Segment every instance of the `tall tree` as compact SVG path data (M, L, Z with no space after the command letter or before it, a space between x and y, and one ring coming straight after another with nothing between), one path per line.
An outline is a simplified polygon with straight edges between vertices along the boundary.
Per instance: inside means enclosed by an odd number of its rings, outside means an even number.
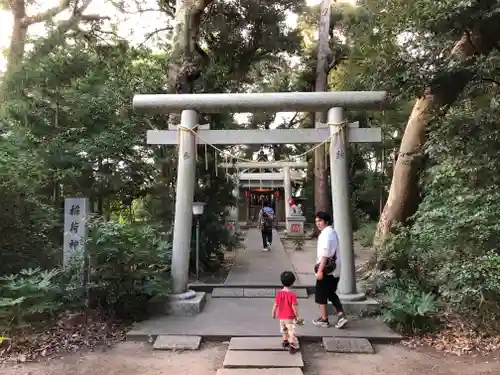
M382 246L395 222L404 222L416 212L419 202L418 181L422 168L423 148L429 123L443 115L456 100L476 74L475 64L484 56L497 48L500 37L500 19L498 15L499 5L497 1L484 1L440 3L432 5L423 0L421 6L427 7L427 12L420 14L418 21L408 7L402 12L399 6L397 12L404 14L398 19L400 30L394 29L390 32L394 35L403 28L414 33L409 37L415 39L423 53L415 59L426 63L427 67L435 64L436 68L427 72L431 77L426 87L422 87L406 124L394 169L389 195L378 224L374 242L376 247ZM434 38L441 41L441 45L422 45L422 36L426 33L431 33ZM378 10L395 11L395 5L402 6L399 0L385 2ZM460 39L446 51L446 47L456 34Z
M25 0L12 0L6 4L8 9L12 14L13 19L10 43L7 53L7 62L6 69L0 90L0 104L5 101L8 90L8 83L11 76L22 65L28 39L28 32L30 27L37 24L49 22L54 22L54 18L66 11L71 11L71 15L66 19L61 21L55 22L55 26L37 48L38 52L47 53L64 41L65 36L68 31L76 27L81 21L96 21L105 18L95 14L84 14L92 2L92 0L85 0L80 3L69 0L60 0L58 5L39 12L34 14L29 14L28 9L29 1Z
M328 67L329 65L328 58L330 54L329 41L330 28L331 0L323 0L321 4L319 19L319 30L318 28L319 37L317 53L316 78L315 83L315 92L328 91ZM314 198L316 211L329 211L328 187L326 159L325 157L326 149L324 145L315 149L314 156L314 173L315 179ZM314 117L316 123L326 123L326 112L317 112Z

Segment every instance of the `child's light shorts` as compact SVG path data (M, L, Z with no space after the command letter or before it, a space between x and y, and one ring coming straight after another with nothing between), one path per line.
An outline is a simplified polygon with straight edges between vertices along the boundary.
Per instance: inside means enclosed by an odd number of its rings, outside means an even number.
M294 319L287 319L283 320L280 320L280 332L283 334L288 334L292 333L292 335L295 331L295 323Z

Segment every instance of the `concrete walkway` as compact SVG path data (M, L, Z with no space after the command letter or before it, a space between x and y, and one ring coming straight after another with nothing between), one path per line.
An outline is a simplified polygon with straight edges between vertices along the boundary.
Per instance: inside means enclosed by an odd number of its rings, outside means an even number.
M234 263L224 283L225 286L238 285L251 285L255 286L264 285L275 285L277 288L281 286L279 276L284 270L294 271L294 268L288 255L285 250L276 230L273 230L273 241L271 251L267 252L262 251L262 242L260 230L256 228L250 228L243 243L245 245L242 249L238 250ZM300 285L297 278L296 286Z
M178 316L170 315L153 317L145 321L135 324L133 330L127 333L128 338L134 340L147 340L149 336L163 335L194 335L209 339L226 339L230 337L258 337L275 336L280 335L279 322L271 317L271 311L274 302L274 298L209 298L202 313L192 316ZM299 299L299 313L305 320L305 326L296 328L298 337L310 340L319 340L323 337L365 338L371 341L384 342L398 340L403 338L391 330L380 319L368 318L360 319L353 317L350 321L347 329L336 329L335 327L321 328L312 324L311 320L317 318L319 313L318 307L314 302L314 296L307 299Z

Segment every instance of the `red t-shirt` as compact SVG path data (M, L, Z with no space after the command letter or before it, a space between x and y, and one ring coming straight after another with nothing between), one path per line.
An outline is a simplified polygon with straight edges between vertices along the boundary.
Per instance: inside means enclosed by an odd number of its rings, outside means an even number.
M297 297L295 293L291 291L281 290L276 293L275 302L278 306L277 311L277 315L278 319L283 320L292 319L296 318L293 310L293 306L297 304Z

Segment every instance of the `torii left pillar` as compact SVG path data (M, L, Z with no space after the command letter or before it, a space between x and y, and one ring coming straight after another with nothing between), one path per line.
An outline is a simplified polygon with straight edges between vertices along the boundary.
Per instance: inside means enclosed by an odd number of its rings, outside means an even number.
M189 258L191 246L192 216L192 211L195 189L196 163L196 136L190 129L194 131L198 122L198 115L196 111L192 110L185 110L181 112L181 125L179 143L178 172L176 190L175 213L175 223L182 223L182 225L174 225L173 236L173 243L171 271L172 279L172 292L176 295L181 295L186 292L187 288L189 273Z

